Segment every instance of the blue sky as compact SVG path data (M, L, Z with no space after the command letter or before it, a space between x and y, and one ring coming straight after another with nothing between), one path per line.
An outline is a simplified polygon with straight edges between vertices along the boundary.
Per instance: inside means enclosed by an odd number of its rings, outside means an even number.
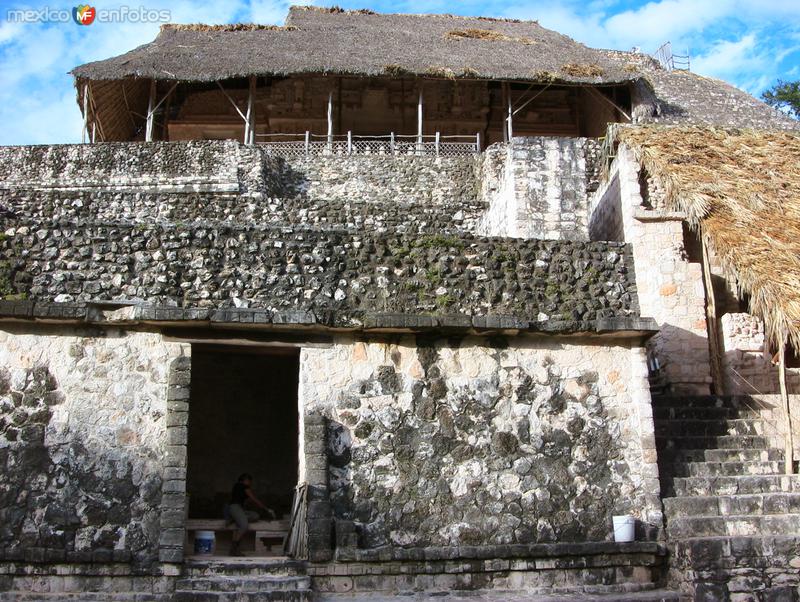
M337 4L345 8L369 8L380 12L447 13L532 19L590 46L628 50L635 46L650 54L663 42L671 40L675 53L690 50L693 72L723 79L757 96L777 79L800 79L800 0L658 0L647 2L632 0L461 0L343 0L316 4ZM72 22L14 23L7 20L8 9L38 9L71 10L73 5L0 0L0 144L17 144L79 142L81 122L71 77L66 72L78 64L119 54L155 38L159 23L99 23L81 27ZM121 7L170 10L172 22L196 22L217 23L240 22L282 23L290 3L282 0L236 0L223 2L136 0L92 5L99 10Z

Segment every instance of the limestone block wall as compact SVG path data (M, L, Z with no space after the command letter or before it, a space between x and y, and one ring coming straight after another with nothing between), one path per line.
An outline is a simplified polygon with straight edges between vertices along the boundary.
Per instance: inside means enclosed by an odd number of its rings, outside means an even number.
M763 322L758 318L746 313L727 313L722 316L720 323L722 347L722 370L726 394L749 395L779 393L778 368L771 363L772 355L766 345ZM800 368L787 368L787 386L792 393L800 390Z
M172 223L139 225L68 221L55 224L38 219L0 219L6 233L0 240L0 281L6 281L4 294L42 301L62 302L108 300L186 307L237 307L314 312L320 321L346 325L360 323L369 313L388 312L407 314L518 315L535 322L590 322L600 318L636 315L636 300L627 248L622 244L474 238L470 236L357 234L349 231L190 225Z
M489 235L560 240L584 240L588 238L587 217L588 191L597 187L596 148L597 144L594 140L583 138L530 137L526 138L514 138L510 144L493 147L487 150L484 169L483 196L487 199L488 207L480 225L480 231Z
M478 339L436 340L408 337L378 342L339 338L331 348L303 349L301 356L300 399L305 415L328 418L328 478L330 497L338 531L353 532L360 548L489 545L539 542L608 540L611 536L611 514L630 513L652 525L650 536L661 524L658 477L644 350L640 348L518 338L488 342ZM349 539L337 535L340 545Z
M0 331L0 560L60 563L116 562L129 564L135 572L148 572L158 560L162 520L161 510L162 494L170 492L171 475L165 472L171 450L167 436L169 364L184 351L179 344L163 342L158 334L66 327L57 329L5 326Z
M675 392L704 394L709 392L711 383L704 289L701 264L689 261L684 245L683 214L650 208L641 196L640 167L629 149L621 145L607 183L597 191L591 203L590 230L595 238L616 235L621 231L625 242L631 244L641 315L654 318L660 326L660 332L648 342L649 351L658 359L661 369Z

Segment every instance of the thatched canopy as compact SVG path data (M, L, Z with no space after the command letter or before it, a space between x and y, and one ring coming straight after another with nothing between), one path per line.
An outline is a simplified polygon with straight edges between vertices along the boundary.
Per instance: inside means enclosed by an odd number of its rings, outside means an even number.
M94 80L114 80L130 77L188 81L214 81L237 77L321 73L373 76L404 74L425 77L444 73L477 79L598 83L617 83L638 78L630 64L635 58L587 47L559 33L543 28L534 21L519 21L439 15L378 14L367 11L350 11L312 7L292 7L284 27L246 26L165 25L155 40L120 56L83 65L71 71L76 77Z
M664 186L668 205L687 214L689 223L716 253L732 283L750 296L751 312L763 319L768 336L774 344L787 335L795 348L800 348L800 133L693 127L646 126L617 128L617 141L631 148L645 169Z

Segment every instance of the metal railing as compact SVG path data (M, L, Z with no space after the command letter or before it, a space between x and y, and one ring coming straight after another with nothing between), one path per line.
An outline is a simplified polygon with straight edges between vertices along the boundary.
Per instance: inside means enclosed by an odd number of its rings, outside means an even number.
M690 58L688 48L686 55L679 55L672 52L671 42L667 41L657 49L653 56L661 65L665 69L669 71L676 70L690 71Z
M380 136L370 136L354 135L350 131L345 135L324 135L314 134L307 132L299 134L277 133L255 135L257 143L265 147L270 154L286 158L309 156L339 156L362 155L460 157L480 153L481 142L479 133L474 136L460 135L443 136L438 133L424 136L391 134Z

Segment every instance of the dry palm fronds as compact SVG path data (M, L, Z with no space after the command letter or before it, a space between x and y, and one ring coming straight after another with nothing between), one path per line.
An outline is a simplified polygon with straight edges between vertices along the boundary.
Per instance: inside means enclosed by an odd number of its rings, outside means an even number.
M535 44L535 41L526 37L520 37L510 36L500 31L481 29L470 28L466 29L458 29L449 31L445 34L445 38L451 40L476 39L490 41L503 41L516 42L528 45Z
M616 128L616 140L630 147L641 164L665 189L667 206L685 212L691 226L700 233L719 259L729 279L739 290L750 295L750 311L764 320L766 335L775 344L787 336L794 346L800 347L800 133L724 129L707 127L680 127L648 126Z
M540 70L533 73L533 77L534 81L551 82L558 79L558 75L550 71L544 70Z
M393 77L400 77L405 76L414 75L414 72L398 64L387 64L383 66L384 73Z
M429 76L434 77L446 79L455 79L456 75L452 69L444 67L435 66L431 66L425 70L425 74Z
M297 27L291 26L264 25L249 23L242 23L214 25L196 23L194 24L165 24L161 25L161 31L208 31L215 32L254 31L258 30L263 31L292 31L297 30Z
M576 77L596 77L604 75L604 71L598 64L568 63L561 66L561 70L569 75Z

